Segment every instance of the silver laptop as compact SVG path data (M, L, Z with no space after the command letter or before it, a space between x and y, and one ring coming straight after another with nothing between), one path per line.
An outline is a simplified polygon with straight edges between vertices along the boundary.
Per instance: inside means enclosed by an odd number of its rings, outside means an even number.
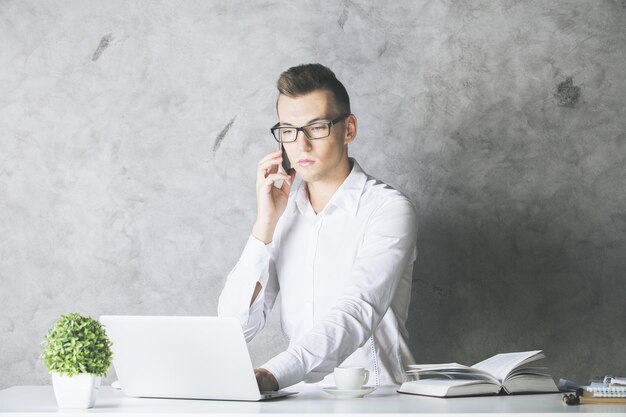
M123 316L103 315L100 319L112 344L113 364L124 394L131 397L146 397L257 401L294 394L286 391L260 392L257 384L249 354L240 323L235 318L155 316Z

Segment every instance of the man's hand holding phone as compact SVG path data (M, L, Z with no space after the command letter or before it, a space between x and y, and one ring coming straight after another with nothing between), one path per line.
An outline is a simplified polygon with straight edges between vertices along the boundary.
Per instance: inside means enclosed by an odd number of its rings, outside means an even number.
M274 230L279 219L286 207L289 194L296 174L294 169L290 169L288 174L279 171L279 166L283 161L282 150L280 149L269 154L262 158L258 165L256 186L257 206L257 218L252 230L252 235L266 244L272 241ZM283 181L280 188L274 186L275 181Z

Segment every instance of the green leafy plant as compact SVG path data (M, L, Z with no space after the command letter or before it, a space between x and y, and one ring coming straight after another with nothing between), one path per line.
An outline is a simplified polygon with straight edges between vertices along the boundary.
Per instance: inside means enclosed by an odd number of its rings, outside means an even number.
M41 357L48 371L71 376L82 373L87 373L104 377L111 364L112 358L111 344L103 327L97 320L73 312L62 316L49 331L42 342L43 350Z

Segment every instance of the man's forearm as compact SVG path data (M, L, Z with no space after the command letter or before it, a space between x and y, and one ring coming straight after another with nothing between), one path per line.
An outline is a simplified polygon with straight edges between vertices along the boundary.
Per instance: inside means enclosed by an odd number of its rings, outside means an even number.
M267 245L267 244L271 243L276 226L276 222L265 222L257 220L253 226L251 234L257 239Z

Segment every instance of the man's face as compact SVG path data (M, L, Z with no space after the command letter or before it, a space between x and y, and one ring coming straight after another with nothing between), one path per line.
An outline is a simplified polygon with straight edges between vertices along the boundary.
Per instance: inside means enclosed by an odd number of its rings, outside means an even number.
M354 124L354 134L349 133L347 127L348 119L344 119L331 127L330 136L310 141L303 132L298 132L297 141L283 144L293 167L305 182L330 181L344 181L348 164L347 145L354 137L356 126ZM332 93L324 90L317 90L302 96L290 97L280 94L277 106L280 124L301 127L320 120L331 120L341 115L335 107Z

